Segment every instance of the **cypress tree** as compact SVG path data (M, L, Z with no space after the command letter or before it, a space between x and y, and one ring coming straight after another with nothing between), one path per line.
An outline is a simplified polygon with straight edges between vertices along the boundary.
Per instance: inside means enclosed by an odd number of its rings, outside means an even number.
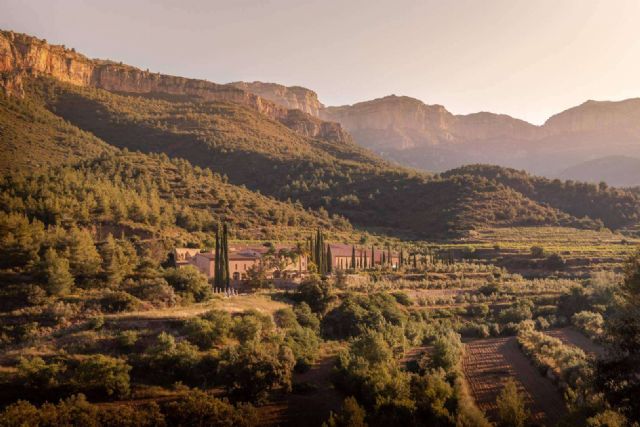
M223 284L226 288L230 288L230 273L229 268L228 245L228 227L225 222L223 225L223 242L222 247L223 253L222 260L223 264L221 269L223 270Z
M415 252L413 255L413 268L416 269L417 269L417 256Z
M374 246L372 246L371 251L371 266L374 267L375 267L375 255Z
M351 266L352 269L354 269L356 268L355 253L355 246L352 246Z
M314 252L315 250L315 262L318 268L318 272L322 275L322 263L321 265L322 257L322 253L321 255L322 250L321 233L319 227L316 232L316 238Z
M332 263L332 256L331 249L329 244L327 244L327 249L326 254L327 262L326 266L328 267L326 269L328 273L331 273L332 271L333 266Z
M221 272L220 265L221 267L221 254L220 241L221 225L219 222L217 228L215 235L215 248L214 271L214 285L217 287L221 287L222 283Z

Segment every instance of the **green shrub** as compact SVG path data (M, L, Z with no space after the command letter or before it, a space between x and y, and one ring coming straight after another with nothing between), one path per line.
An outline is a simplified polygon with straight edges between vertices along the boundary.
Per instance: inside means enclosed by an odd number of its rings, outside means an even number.
M40 390L47 390L58 386L62 382L61 375L66 371L66 366L62 363L47 363L42 358L38 357L27 358L21 357L17 367L17 375L21 382L28 387Z
M516 384L513 379L508 379L496 402L498 413L499 421L498 425L502 427L523 427L527 424L529 417L529 413L526 408L523 396L518 390Z
M189 341L197 345L202 349L210 349L216 344L220 343L226 338L233 323L231 316L226 312L217 310L213 310L198 318L193 318L186 321L184 327L185 333Z
M203 274L193 266L187 266L180 268L171 268L166 270L164 277L168 284L173 287L175 291L185 299L199 302L207 300L211 298L213 294L212 288Z
M126 292L122 291L111 291L102 297L99 302L102 311L109 313L113 313L131 311L138 309L141 305L138 299Z
M140 299L151 303L156 307L162 308L175 306L177 300L174 289L174 288L169 285L166 280L159 278L147 278L139 281L139 282L130 284L125 290Z
M475 317L485 317L490 313L490 309L488 305L486 304L476 304L474 305L470 305L467 307L467 311L468 315Z
M295 328L299 326L295 312L291 308L287 307L287 308L278 309L278 310L274 312L273 317L276 325L281 328L288 329Z
M138 341L139 337L137 331L133 330L124 330L119 333L117 337L117 343L122 349L129 350L133 349Z
M438 337L433 344L430 366L433 368L441 368L447 371L451 371L457 369L464 351L464 346L460 339L460 335L451 331Z
M127 363L122 360L103 355L94 355L83 359L79 362L78 366L74 369L72 382L77 390L87 393L110 396L120 398L128 396L130 389L130 381L129 372L131 368Z
M589 337L596 340L600 339L603 335L605 322L603 316L599 313L587 311L582 311L573 315L571 320L573 325Z
M301 371L306 371L317 358L319 354L319 345L320 341L316 333L311 329L298 326L298 327L288 330L285 336L285 342L292 351L296 361L296 370Z
M541 258L545 256L545 250L543 247L539 246L532 246L530 249L531 256L535 258Z
M178 426L200 426L223 427L235 426L240 427L248 427L258 425L258 415L255 409L249 404L245 404L234 406L225 400L221 400L209 395L202 391L198 390L190 390L186 396L174 402L170 402L163 405L163 411L166 415L167 425Z
M309 328L319 333L320 329L320 321L317 315L313 313L310 307L307 303L303 302L298 304L294 307L294 311L296 315L296 319L300 326Z
M231 398L241 401L248 401L260 403L264 402L268 396L268 392L273 389L282 388L286 391L290 391L292 371L296 362L291 349L284 345L278 346L270 344L268 345L259 345L228 347L221 353L217 376L218 381L227 391Z
M393 292L391 295L395 298L398 303L405 306L410 306L414 303L411 299L406 293L402 292Z

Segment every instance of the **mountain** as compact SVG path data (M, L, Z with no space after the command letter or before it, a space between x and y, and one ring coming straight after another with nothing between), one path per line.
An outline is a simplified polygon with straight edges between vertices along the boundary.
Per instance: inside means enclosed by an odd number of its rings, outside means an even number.
M254 94L240 89L233 85L222 85L203 80L190 79L154 73L112 61L92 60L64 46L55 46L34 37L9 31L0 31L0 85L9 93L20 94L24 91L22 81L27 76L48 75L62 82L87 87L93 87L118 92L146 94L151 93L160 93L171 96L196 98L205 101L220 101L231 102L251 108L273 119L281 122L298 132L308 136L344 141L349 136L335 123L323 122L316 117L283 107Z
M576 164L570 167L561 172L558 177L565 180L571 180L600 183L598 182L605 182L611 185L621 187L627 187L640 186L640 158L635 158L623 156L608 156Z
M140 151L147 154L162 153L172 158L185 159L195 166L218 173L233 186L246 188L251 194L260 193L290 204L319 212L322 218L340 224L346 219L356 226L409 235L436 237L486 226L557 225L596 228L603 223L615 227L634 220L631 211L640 203L627 201L628 193L612 193L613 202L624 202L624 214L591 210L593 217L576 215L526 194L511 183L503 183L495 177L484 177L463 172L434 176L393 165L352 142L350 136L339 126L295 109L287 109L271 101L233 86L156 74L108 61L89 60L71 50L22 35L3 32L5 42L0 60L7 103L16 102L31 104L51 121L51 126L68 126L67 133L79 135L88 150L74 149L79 158L89 161L102 157L101 149ZM39 134L24 139L18 152L12 152L7 159L8 165L17 155L26 159L19 169L32 172L48 157L43 150L30 150ZM53 150L69 150L69 137L47 137L41 140ZM23 127L29 120L18 117L3 120L17 128ZM62 155L59 161L72 168L83 167L72 155L65 161ZM4 152L13 142L4 136L1 141ZM189 191L201 191L196 183L192 183ZM483 116L473 116L469 120L483 122ZM49 124L43 124L42 135L49 131ZM327 127L318 133L317 125Z
M319 101L316 93L309 89L298 86L293 86L289 87L274 83L266 83L257 81L255 82L239 82L229 83L233 86L247 92L257 94L263 98L290 109L297 109L316 117L320 117L320 111L324 109L324 105Z
M483 112L465 115L453 115L442 105L428 105L414 98L392 95L383 98L337 107L320 107L321 103L315 103L311 113L317 108L319 118L338 122L351 134L357 143L394 162L423 170L442 171L466 164L488 163L525 169L534 173L556 176L570 165L596 158L614 155L640 156L640 98L614 102L589 101L553 116L541 127L506 115ZM277 103L283 103L271 85L261 84L259 88L261 95ZM584 176L586 180L593 181L600 178L596 174ZM251 92L259 89L248 83L243 88ZM279 93L286 93L287 87L276 85ZM314 100L317 94L309 90Z

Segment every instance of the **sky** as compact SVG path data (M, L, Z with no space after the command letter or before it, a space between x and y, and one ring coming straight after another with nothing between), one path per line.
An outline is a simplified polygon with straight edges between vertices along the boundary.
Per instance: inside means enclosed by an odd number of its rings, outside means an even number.
M441 104L455 114L485 111L508 114L540 125L551 115L589 100L618 100L640 96L640 0L397 0L389 1L329 0L316 1L296 0L95 0L0 0L0 28L31 34L57 44L63 44L93 58L112 59L157 72L204 79L220 83L257 80L307 87L316 91L324 105L345 105L393 94L415 97L428 104Z

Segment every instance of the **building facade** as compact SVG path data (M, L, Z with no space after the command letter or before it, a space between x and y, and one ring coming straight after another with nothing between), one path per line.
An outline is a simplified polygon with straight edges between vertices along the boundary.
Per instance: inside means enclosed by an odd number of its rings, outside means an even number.
M239 282L249 279L250 274L253 269L262 269L267 279L287 279L301 277L308 272L308 260L306 255L295 253L295 248L283 245L266 247L267 246L237 246L229 246L229 271L232 281ZM215 253L211 251L205 251L195 250L195 253L185 248L176 248L173 253L177 268L189 265L194 266L211 280L215 274Z

